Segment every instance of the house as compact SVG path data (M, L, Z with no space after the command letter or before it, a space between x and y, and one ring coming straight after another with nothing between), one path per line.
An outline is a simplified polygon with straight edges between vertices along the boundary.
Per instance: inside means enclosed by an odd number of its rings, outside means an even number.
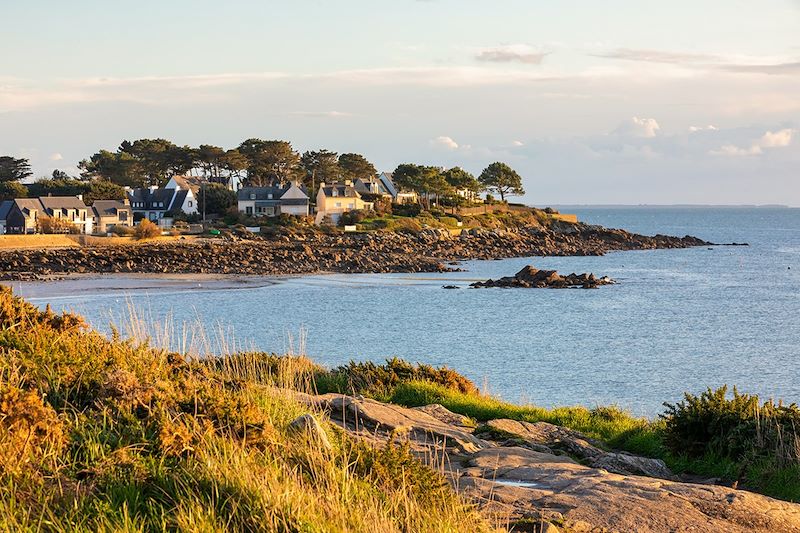
M393 194L394 187L390 190L386 182L377 177L372 177L370 178L358 178L353 183L354 188L361 194L368 194L384 196L393 200L393 198L397 191Z
M333 223L337 223L342 213L355 210L368 209L372 208L373 204L365 201L361 198L361 194L357 191L350 181L346 181L342 184L338 183L330 184L321 183L316 198L316 205L317 213L315 219L315 224L320 224L328 216Z
M418 196L416 192L410 191L403 191L396 187L393 181L392 173L384 172L379 174L377 178L390 194L391 194L393 203L404 204L413 204L418 202Z
M294 183L284 188L275 186L271 187L242 187L237 192L237 202L239 211L249 216L265 216L270 217L285 214L297 216L308 216L310 199L303 188Z
M155 187L132 189L127 189L127 198L135 219L141 219L146 218L151 221L158 222L169 212L182 212L189 215L198 213L197 203L194 190L195 184L179 179L184 177L172 177L164 188Z
M13 205L15 201L11 200L7 200L0 203L0 235L1 235L6 233L6 222L7 216Z
M118 226L133 227L133 213L127 198L123 201L111 200L95 200L92 206L94 221L95 232L100 233L106 233L114 227Z
M58 220L65 220L74 226L79 233L92 234L93 218L89 212L89 208L85 204L80 196L49 196L37 198L21 198L10 201L10 206L4 202L3 209L8 209L5 218L5 233L22 234L35 233L39 231L41 218L50 218Z

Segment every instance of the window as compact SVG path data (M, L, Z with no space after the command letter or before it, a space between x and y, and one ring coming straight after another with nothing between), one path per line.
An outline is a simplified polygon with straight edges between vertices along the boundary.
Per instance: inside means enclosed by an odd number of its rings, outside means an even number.
M192 201L188 201L188 207L191 208L192 206Z
M349 203L348 206L349 209L353 209L355 208L355 204L353 203Z
M273 195L272 193L268 193L267 198L271 200L272 198L273 200Z
M250 193L249 195L249 199L251 200L255 200L256 198L256 194L254 193Z
M334 207L341 208L342 205L341 202L336 202Z
M246 209L246 214L248 215L252 215L253 213L253 208L251 206L247 206Z

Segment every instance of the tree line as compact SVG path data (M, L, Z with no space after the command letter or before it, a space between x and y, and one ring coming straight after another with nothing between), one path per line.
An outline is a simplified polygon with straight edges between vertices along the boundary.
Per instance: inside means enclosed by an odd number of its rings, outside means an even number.
M302 183L313 195L320 183L373 178L378 174L375 166L363 155L356 153L338 153L324 149L301 152L295 150L289 141L252 138L231 149L205 144L195 147L177 145L169 140L158 138L122 142L116 151L102 150L79 162L80 176L69 176L57 169L51 178L39 180L26 187L19 182L31 176L30 166L26 158L0 157L0 198L7 198L53 194L66 195L82 194L90 199L106 194L108 198L124 198L123 187L161 187L173 176L198 172L207 182L229 187L234 179L246 186L260 187L278 184L284 186L293 180ZM521 177L505 163L494 162L477 177L458 167L447 169L410 163L401 164L393 172L393 181L399 189L417 192L422 203L444 198L458 199L456 191L468 191L475 194L485 191L498 194L503 201L507 196L524 194Z

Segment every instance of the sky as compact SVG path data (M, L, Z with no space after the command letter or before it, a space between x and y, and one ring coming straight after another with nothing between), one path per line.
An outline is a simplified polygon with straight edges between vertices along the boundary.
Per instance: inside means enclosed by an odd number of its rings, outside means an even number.
M531 204L800 204L800 0L607 1L463 0L216 0L139 0L135 2L0 0L0 155L30 158L36 176L48 175L56 168L77 174L77 163L100 149L114 150L122 140L162 137L182 145L213 144L230 148L251 137L288 140L300 151L319 149L363 153L382 171L406 162L463 167L476 174L493 161L505 161L522 175L526 194L521 200Z

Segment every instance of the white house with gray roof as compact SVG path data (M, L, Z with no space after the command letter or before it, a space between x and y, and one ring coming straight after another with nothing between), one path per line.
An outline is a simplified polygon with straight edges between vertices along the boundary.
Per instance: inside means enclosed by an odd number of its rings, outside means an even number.
M304 189L295 183L293 183L287 187L243 187L237 191L237 198L238 210L245 215L257 217L271 217L283 214L298 216L309 216L309 198Z

